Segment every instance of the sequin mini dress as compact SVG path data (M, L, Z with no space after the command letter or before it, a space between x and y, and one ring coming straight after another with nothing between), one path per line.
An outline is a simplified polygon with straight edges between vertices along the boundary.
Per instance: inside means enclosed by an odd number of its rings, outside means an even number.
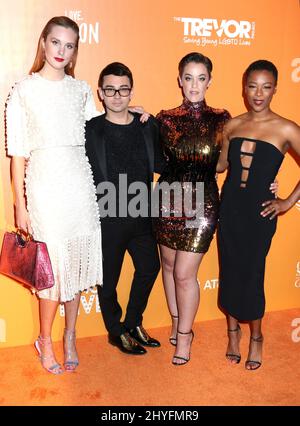
M7 119L7 153L11 156L18 156L27 158L25 182L27 205L34 238L47 244L55 280L54 287L39 292L38 297L63 302L72 300L76 294L97 284L102 284L102 265L101 232L98 208L91 169L85 153L85 121L99 114L96 109L91 90L87 83L73 78L67 75L61 80L55 81L46 79L36 73L26 77L15 85L8 99L6 115Z
M209 107L204 100L198 103L192 103L185 98L181 106L167 111L163 110L156 116L159 122L162 146L167 165L158 181L160 185L164 182L170 185L175 182L179 183L183 191L189 191L192 198L192 205L194 213L202 211L200 220L195 221L196 215L187 214L184 204L180 201L181 206L175 205L179 202L171 191L169 199L162 188L159 200L159 217L153 219L155 233L158 243L175 250L199 253L207 252L215 232L219 213L219 194L216 179L216 167L221 149L223 128L225 123L230 119L230 114L225 110L220 110ZM196 192L200 189L203 196L196 197ZM203 186L196 186L196 182L203 182Z

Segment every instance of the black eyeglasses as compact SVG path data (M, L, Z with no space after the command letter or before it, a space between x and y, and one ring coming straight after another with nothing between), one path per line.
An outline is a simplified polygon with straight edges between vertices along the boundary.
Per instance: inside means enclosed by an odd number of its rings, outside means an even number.
M116 95L117 92L121 97L126 97L130 95L131 89L132 88L121 88L117 89L111 88L102 88L102 90L105 96L108 97L112 97Z

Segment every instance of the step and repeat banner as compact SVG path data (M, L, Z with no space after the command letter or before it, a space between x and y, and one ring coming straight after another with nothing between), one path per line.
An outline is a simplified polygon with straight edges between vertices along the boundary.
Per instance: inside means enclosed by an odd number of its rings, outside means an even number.
M99 110L103 110L96 93L99 73L104 66L113 61L120 61L129 66L133 72L135 83L134 105L141 105L155 116L161 109L171 108L181 104L182 97L177 81L177 66L180 59L189 52L198 51L210 57L213 62L213 81L207 93L206 101L210 106L228 109L234 117L245 110L242 95L242 73L251 62L258 59L268 59L275 63L279 70L278 90L273 101L273 111L300 123L300 5L298 0L253 0L249 2L237 0L215 0L207 1L191 0L187 3L180 0L39 0L1 0L0 29L1 48L0 63L1 84L0 88L1 110L4 116L1 121L0 180L0 220L1 242L4 231L14 229L14 215L10 176L10 162L5 153L5 140L4 117L5 101L12 85L28 72L34 60L39 35L46 22L53 16L65 15L76 21L80 28L79 55L75 72L77 78L87 80L92 87ZM278 220L278 227L267 262L265 287L267 300L267 311L279 310L300 307L300 268L299 235L300 203ZM0 275L0 347L30 344L37 335L39 330L37 298L21 285ZM216 242L214 241L201 266L199 273L201 300L196 321L220 318L224 315L217 309L218 275L218 262ZM96 289L82 294L78 323L78 337L104 334L105 330L97 299ZM160 275L151 295L144 319L144 324L147 328L165 326L170 322ZM285 197L294 187L298 179L298 165L292 156L287 154L279 174L280 196ZM120 304L126 305L133 272L133 267L130 258L126 257L118 288ZM56 318L53 331L53 340L61 338L65 313L61 307ZM219 175L218 182L221 188L224 177Z

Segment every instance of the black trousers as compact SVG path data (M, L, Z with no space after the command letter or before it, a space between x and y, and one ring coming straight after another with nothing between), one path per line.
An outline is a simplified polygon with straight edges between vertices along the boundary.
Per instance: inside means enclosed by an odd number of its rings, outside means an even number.
M101 219L102 235L103 265L103 286L97 286L100 305L106 329L113 335L118 336L126 331L126 329L131 329L141 324L150 293L160 269L160 264L156 240L152 233L151 219L147 218L118 218L114 219L108 218ZM121 324L122 310L118 300L116 290L126 250L128 251L132 259L135 270L132 282L125 318Z

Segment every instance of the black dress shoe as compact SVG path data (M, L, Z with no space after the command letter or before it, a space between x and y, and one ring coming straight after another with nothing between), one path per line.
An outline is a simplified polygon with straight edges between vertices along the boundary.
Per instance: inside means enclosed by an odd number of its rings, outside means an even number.
M140 325L129 331L130 335L138 342L142 345L144 346L153 347L160 347L161 345L159 341L151 337L143 327L144 326Z
M114 336L110 334L109 333L108 339L109 343L117 347L123 352L128 354L137 355L141 355L146 353L147 351L133 338L131 336L127 331L119 336Z

